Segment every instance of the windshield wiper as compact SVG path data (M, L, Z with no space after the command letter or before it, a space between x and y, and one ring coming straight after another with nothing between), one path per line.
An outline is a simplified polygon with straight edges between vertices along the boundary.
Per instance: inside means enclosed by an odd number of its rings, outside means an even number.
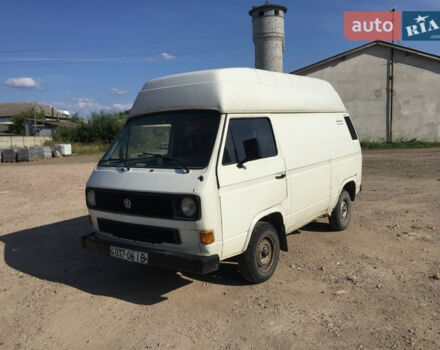
M157 157L164 159L173 161L174 162L180 166L186 173L188 173L190 172L189 168L184 165L181 161L174 157L164 155L156 153L144 152L141 154L145 155ZM132 159L137 161L136 162L142 161L143 159L144 158L141 158L137 159Z
M100 160L98 163L98 165L103 165L103 163L113 164L114 163L122 163L124 167L128 168L126 169L130 169L130 168L124 159L108 159L106 160Z

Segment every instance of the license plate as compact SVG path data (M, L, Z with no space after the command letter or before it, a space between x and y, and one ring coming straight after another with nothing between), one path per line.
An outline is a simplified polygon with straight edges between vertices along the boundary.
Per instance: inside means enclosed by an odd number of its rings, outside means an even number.
M124 260L132 262L135 262L143 264L148 264L148 253L129 249L114 246L110 246L110 256Z

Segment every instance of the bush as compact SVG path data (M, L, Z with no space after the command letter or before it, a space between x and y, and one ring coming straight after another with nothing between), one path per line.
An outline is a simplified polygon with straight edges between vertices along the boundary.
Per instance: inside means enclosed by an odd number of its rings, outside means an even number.
M109 144L122 129L127 119L127 113L112 113L104 111L97 113L92 113L90 120L79 120L77 126L68 128L59 128L53 138L55 142L72 143L92 143Z
M109 146L108 144L104 144L94 143L89 144L73 143L72 146L72 153L75 154L81 155L90 154L99 154L103 153L107 150Z
M72 147L72 154L84 155L89 154L101 154L103 153L109 148L109 144L99 143L71 143ZM51 147L52 151L54 148L54 143L58 143L51 140L46 140L43 145L46 146Z
M33 119L35 118L39 120L44 119L44 112L39 112L34 114L34 110L30 108L30 110L19 113L15 115L11 118L11 120L13 124L8 127L8 132L11 133L19 135L25 135L25 132L24 119Z
M397 140L391 143L383 141L380 142L364 141L361 142L361 147L366 150L369 149L396 149L419 148L433 148L440 147L440 142L436 142L422 141L415 139L409 140Z

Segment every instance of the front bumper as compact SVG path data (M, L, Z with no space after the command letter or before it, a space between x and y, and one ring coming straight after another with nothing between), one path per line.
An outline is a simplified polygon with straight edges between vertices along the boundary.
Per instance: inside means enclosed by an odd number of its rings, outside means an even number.
M206 274L218 270L219 266L219 259L218 255L206 256L173 252L124 243L111 241L98 237L95 233L91 233L82 237L82 247L107 255L110 255L110 246L114 246L148 253L148 265L168 268L176 270L201 274Z

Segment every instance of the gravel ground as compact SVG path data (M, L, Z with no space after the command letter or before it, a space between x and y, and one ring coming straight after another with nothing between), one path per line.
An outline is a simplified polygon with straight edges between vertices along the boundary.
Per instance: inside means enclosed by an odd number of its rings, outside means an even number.
M374 151L364 152L363 190L355 202L352 223L345 232L330 232L325 219L319 220L288 236L289 252L281 254L281 261L273 278L260 285L244 285L234 263L222 264L218 272L205 276L191 275L118 261L80 248L80 236L90 231L84 199L85 183L98 158L94 156L47 160L29 164L0 164L0 349L166 349L170 348L185 349L378 349L440 349L440 149Z

